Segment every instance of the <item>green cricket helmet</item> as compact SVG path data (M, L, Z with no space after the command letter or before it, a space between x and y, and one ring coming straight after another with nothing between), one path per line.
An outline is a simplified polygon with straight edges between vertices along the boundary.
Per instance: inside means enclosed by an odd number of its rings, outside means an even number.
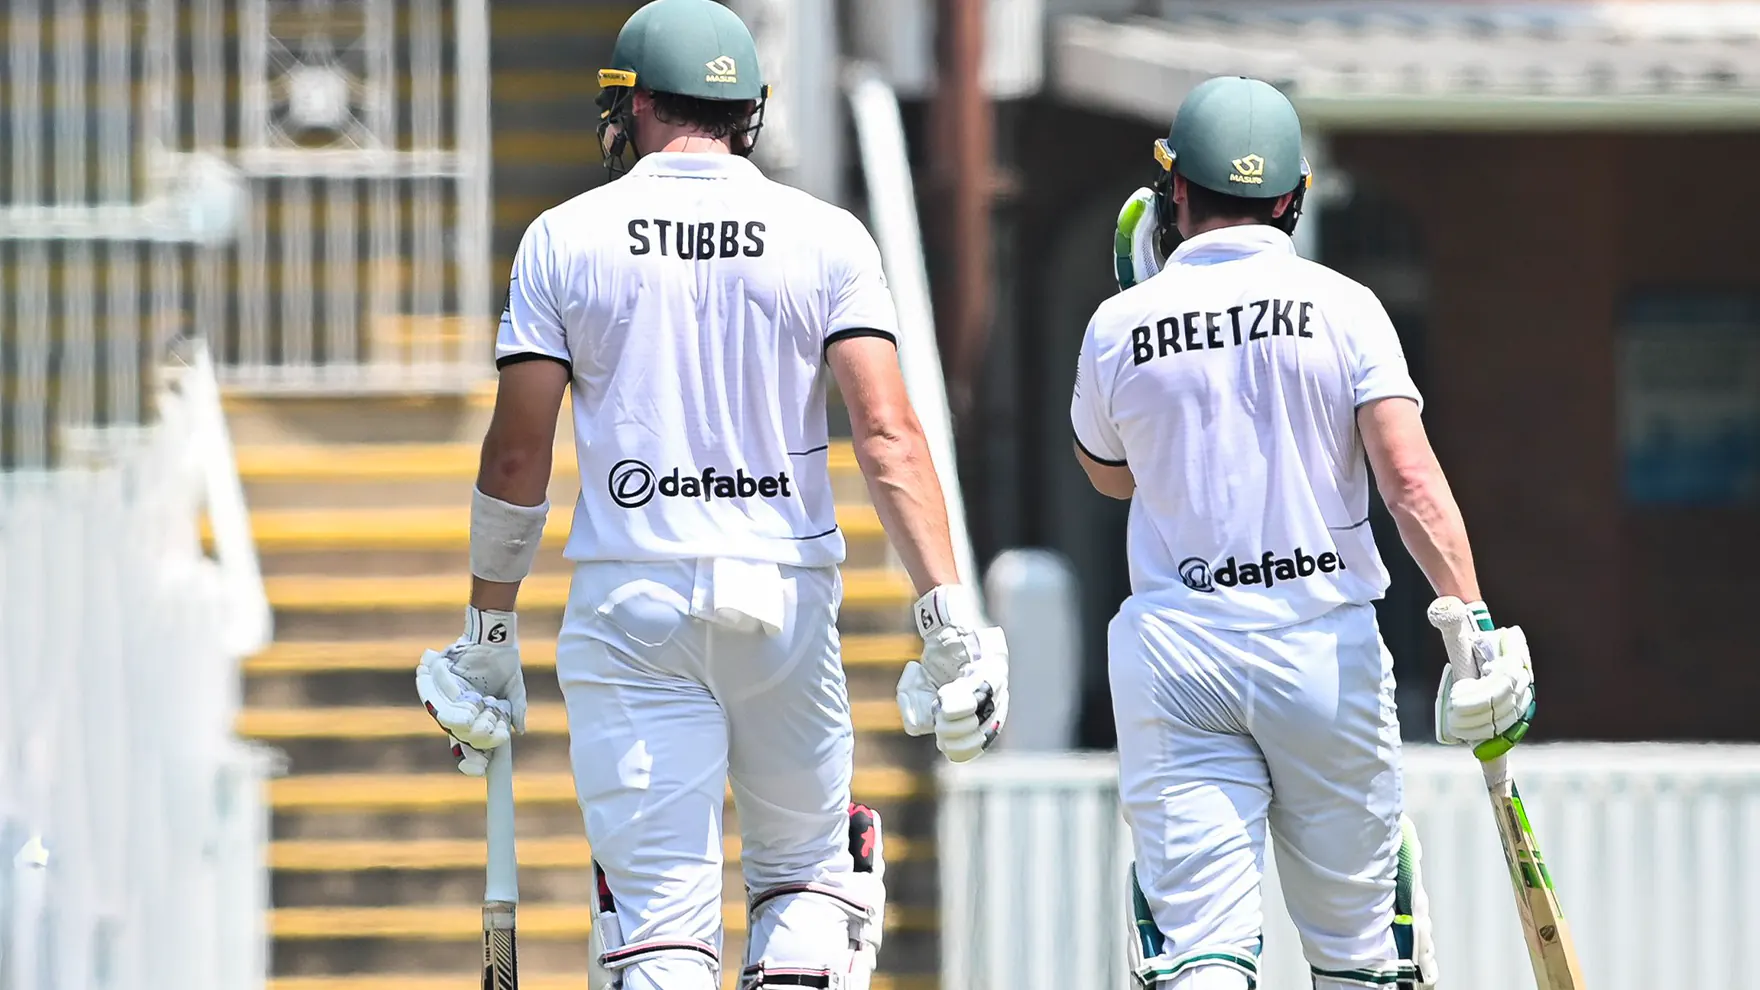
M1302 152L1302 132L1298 114L1288 98L1271 84L1245 76L1214 77L1195 87L1182 102L1167 138L1156 140L1154 152L1159 168L1154 186L1164 224L1172 225L1171 179L1174 174L1213 192L1248 199L1275 199L1293 192L1295 199L1273 226L1292 234L1313 178Z
M612 123L621 128L606 156L606 164L615 174L627 168L622 159L631 135L631 99L636 89L713 101L750 102L755 106L750 124L733 137L734 151L749 156L761 126L771 88L763 82L753 35L736 13L714 0L651 0L632 14L617 36L609 66L598 71L601 140Z

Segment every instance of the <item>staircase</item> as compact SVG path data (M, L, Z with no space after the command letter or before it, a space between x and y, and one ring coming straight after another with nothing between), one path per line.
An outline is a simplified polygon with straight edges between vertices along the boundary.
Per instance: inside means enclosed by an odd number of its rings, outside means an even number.
M421 649L448 644L459 632L467 589L468 498L490 396L459 399L229 399L229 416L276 622L276 642L245 665L245 703L238 732L284 751L288 772L270 785L273 828L272 990L462 990L477 981L483 872L483 784L456 772L443 739L415 700L413 670ZM918 646L906 617L910 588L895 567L847 445L831 461L850 557L845 569L844 649L858 734L855 797L879 809L886 820L890 904L879 988L925 990L935 984L937 926L930 744L902 736L892 695L897 672ZM521 595L522 643L531 702L528 734L519 741L515 782L521 875L520 931L524 990L584 987L588 928L589 854L567 764L566 721L554 676L554 640L566 596L569 564L559 555L579 482L566 430L559 443L543 552ZM727 986L737 978L745 925L736 818L729 805L725 905Z
M641 3L623 0L494 0L491 9L492 128L495 196L493 246L496 282L505 278L521 236L538 214L606 180L598 138L597 70L608 64L618 29Z

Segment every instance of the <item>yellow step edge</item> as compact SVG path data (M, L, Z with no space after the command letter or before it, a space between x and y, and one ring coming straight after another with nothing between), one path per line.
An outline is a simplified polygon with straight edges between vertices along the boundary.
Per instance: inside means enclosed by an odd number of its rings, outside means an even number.
M266 650L244 661L243 673L254 676L362 672L412 672L423 650L444 647L444 643L412 639L377 641L297 641L272 643ZM842 637L842 657L845 668L874 666L895 669L921 654L922 642L914 633L894 634L856 634ZM529 670L550 670L555 666L555 641L546 637L521 643L522 664Z
M490 31L493 38L535 38L559 36L598 36L607 41L613 40L629 17L640 5L603 6L572 4L564 7L523 7L510 5L492 8L490 16Z
M451 941L481 938L481 909L479 905L425 906L273 908L269 913L268 926L270 935L279 940L350 939L380 938L431 941ZM518 935L523 940L548 940L584 938L591 930L592 912L588 905L520 904L517 915ZM938 913L935 909L888 905L885 930L924 932L938 931ZM723 904L723 926L727 932L742 933L746 930L746 910L741 902Z
M460 809L482 806L485 796L483 781L458 774L344 774L299 775L271 780L268 785L270 807L281 812L367 812ZM856 768L852 784L855 799L866 802L905 800L927 792L929 785L923 775L901 768ZM515 803L526 805L576 805L573 777L567 773L515 773Z
M359 872L375 870L435 870L483 868L485 861L485 845L481 839L429 839L425 840L280 840L270 844L268 856L270 869L287 872ZM587 869L591 863L591 851L586 839L576 836L519 839L518 856L521 869ZM913 859L921 845L903 837L887 835L883 854L889 863ZM724 859L730 863L739 861L742 849L741 838L730 835L724 839Z
M481 448L471 443L427 443L247 444L240 445L234 453L239 475L246 483L298 481L469 480L476 478ZM852 445L847 440L833 441L827 454L833 473L848 473L858 470ZM575 453L571 446L558 446L553 457L553 474L573 478L577 471ZM237 397L228 401L236 407L254 401Z
M305 739L385 740L433 737L438 743L442 738L431 716L413 704L406 706L307 707L278 709L250 708L241 712L235 721L235 731L240 737L262 741L282 741ZM852 701L851 714L855 729L861 732L898 732L902 728L896 702L889 700ZM565 705L558 703L530 705L527 717L527 734L547 736L567 735L568 727Z
M599 163L603 161L603 148L599 141L594 120L589 128L584 121L580 131L498 131L493 138L492 152L496 166L525 165L556 167ZM521 208L526 208L530 203L520 202ZM558 199L554 205L566 199Z
M372 974L272 977L268 980L266 990L479 990L481 977L479 972L464 973ZM583 973L534 973L522 970L520 974L520 990L583 990L586 981ZM938 990L938 978L932 975L875 973L871 980L872 990ZM740 967L734 966L724 971L722 984L725 990L737 990L740 978Z
M284 509L254 510L250 516L255 543L260 551L317 550L468 549L470 516L468 505L453 507ZM876 512L870 505L846 505L837 507L837 524L849 539L871 539L885 535ZM554 507L542 541L546 547L559 548L567 541L572 514L567 507ZM208 521L204 519L203 539L211 538Z
M461 609L469 596L469 578L462 572L458 574L404 577L305 575L285 575L266 578L264 582L270 605L277 610L297 612L350 613L398 610L411 611ZM844 569L844 607L863 609L907 606L914 596L908 577L899 571L876 569ZM570 574L536 574L524 580L517 603L522 611L562 609L567 604Z
M504 69L491 73L490 98L497 103L553 103L584 98L588 100L596 98L599 92L595 69L575 69L536 68L532 69Z

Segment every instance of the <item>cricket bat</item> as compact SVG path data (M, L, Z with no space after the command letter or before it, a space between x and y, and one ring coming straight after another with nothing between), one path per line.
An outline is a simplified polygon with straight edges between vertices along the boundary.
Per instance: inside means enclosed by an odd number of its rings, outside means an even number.
M491 750L486 773L487 791L487 862L485 895L482 914L483 956L482 990L517 990L516 909L518 899L512 778L512 742Z
M1539 990L1587 990L1577 952L1530 822L1510 773L1507 753L1482 762L1483 773L1513 889L1518 915ZM1489 616L1476 617L1459 598L1447 597L1434 602L1428 611L1428 621L1442 633L1456 678L1477 678L1480 669L1472 647L1474 631L1491 631Z

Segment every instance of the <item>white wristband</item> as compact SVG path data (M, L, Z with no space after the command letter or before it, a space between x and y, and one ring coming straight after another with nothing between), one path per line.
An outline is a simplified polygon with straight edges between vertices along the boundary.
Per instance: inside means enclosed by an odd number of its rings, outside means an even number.
M498 583L517 583L526 577L539 548L549 507L548 500L537 506L518 506L499 500L474 488L471 515L470 551L472 575L482 580Z

